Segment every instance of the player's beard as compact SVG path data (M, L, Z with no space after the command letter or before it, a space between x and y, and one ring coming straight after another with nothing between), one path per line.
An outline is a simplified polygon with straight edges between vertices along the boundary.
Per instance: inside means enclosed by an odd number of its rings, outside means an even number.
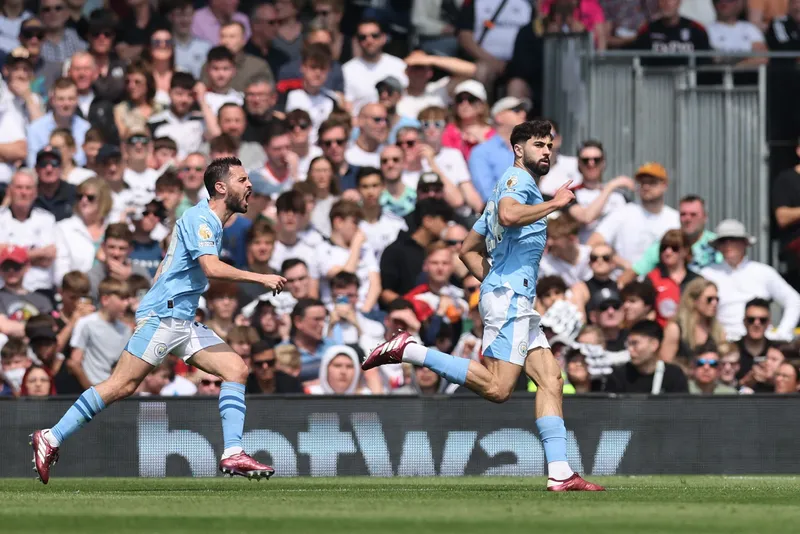
M226 208L232 213L247 213L247 198L249 195L249 191L241 195L229 196L226 200Z
M524 161L525 166L534 176L541 177L545 175L549 172L550 168L550 163L548 158L542 158L538 160L533 159Z

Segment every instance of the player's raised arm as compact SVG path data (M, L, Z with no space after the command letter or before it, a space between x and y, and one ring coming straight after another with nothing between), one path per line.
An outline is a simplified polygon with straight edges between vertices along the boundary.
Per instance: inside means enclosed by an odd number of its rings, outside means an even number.
M526 226L534 222L546 217L553 212L565 207L574 199L574 195L569 187L573 181L570 180L559 188L556 192L552 200L533 205L524 204L510 197L504 197L499 201L498 214L498 220L501 225L505 227L519 227Z
M203 271L209 279L225 280L235 282L253 282L261 284L270 289L277 292L281 291L286 281L283 277L276 275L267 275L240 270L220 260L216 255L210 254L199 256L198 260Z

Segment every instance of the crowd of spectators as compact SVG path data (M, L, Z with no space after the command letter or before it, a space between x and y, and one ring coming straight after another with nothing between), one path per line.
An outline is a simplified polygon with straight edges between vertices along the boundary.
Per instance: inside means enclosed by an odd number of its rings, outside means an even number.
M196 318L220 335L249 364L248 394L470 394L425 369L398 364L361 373L360 362L369 350L402 329L438 350L481 361L480 285L459 259L460 245L513 156L508 139L513 128L533 115L546 115L540 104L542 38L553 33L591 32L599 49L630 47L666 54L713 48L726 51L799 50L800 0L781 2L710 0L430 0L400 1L286 0L242 4L237 0L211 0L203 8L188 0L110 2L110 9L95 0L41 0L36 6L5 0L0 13L0 279L0 397L75 395L108 377L135 325L135 312L169 246L175 221L189 208L207 197L202 174L212 158L237 156L254 184L247 213L231 217L223 231L223 258L236 267L286 277L286 290L275 296L256 285L211 281ZM575 150L563 146L556 123L550 173L539 184L546 198L570 179L577 199L548 220L547 250L541 262L536 307L566 377L565 392L712 393L797 392L799 346L793 340L800 313L800 295L772 267L747 258L754 241L742 223L732 218L708 229L704 198L687 195L674 207L664 203L671 177L660 163L645 163L632 175L606 179L604 140L588 140ZM221 380L171 356L142 382L139 395L219 395ZM778 178L773 206L785 249L799 258L800 165ZM518 389L536 390L523 375Z

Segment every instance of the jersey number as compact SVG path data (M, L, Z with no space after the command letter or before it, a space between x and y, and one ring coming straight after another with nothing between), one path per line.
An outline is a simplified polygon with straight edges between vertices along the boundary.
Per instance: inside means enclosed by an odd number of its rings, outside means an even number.
M505 229L499 222L497 211L497 206L494 201L489 201L485 209L486 211L487 234L485 238L486 250L490 253L495 249L498 244L502 242L503 236Z

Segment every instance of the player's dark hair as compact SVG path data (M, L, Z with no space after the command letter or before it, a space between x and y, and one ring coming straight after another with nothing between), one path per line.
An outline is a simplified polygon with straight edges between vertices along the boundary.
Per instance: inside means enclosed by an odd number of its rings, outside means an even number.
M206 63L207 65L214 61L228 61L235 65L235 58L233 54L229 49L222 45L211 48L208 53Z
M537 281L536 290L537 295L544 296L554 290L564 294L567 292L568 288L563 278L557 275L543 276Z
M293 212L304 216L306 212L306 203L303 193L294 190L290 190L281 194L276 201L276 210L278 214L286 212Z
M188 91L192 91L196 83L195 79L190 73L178 71L173 73L170 83L170 90L175 89L183 89Z
M211 198L217 197L216 188L216 183L223 182L229 178L231 167L242 167L242 161L234 156L216 159L209 164L204 174L204 184Z
M753 307L767 310L769 313L770 307L770 301L762 298L754 298L747 302L745 306L745 312L749 308Z
M440 217L448 222L452 220L454 215L452 207L443 199L431 198L425 198L417 202L414 212L415 220L418 227L421 226L424 217Z
M516 126L512 131L510 139L511 145L523 144L532 138L541 139L548 138L552 139L553 126L549 120L539 119L529 120Z
M283 276L288 270L293 268L299 265L301 265L308 268L307 263L301 259L297 258L291 258L286 260L282 263L280 271Z
M623 287L620 292L620 298L624 301L633 298L638 298L642 300L646 306L652 309L655 307L656 297L656 291L653 285L648 281L642 281L634 280Z
M663 330L659 324L652 320L641 320L633 325L630 330L628 335L639 335L656 339L660 344L663 339Z
M340 271L331 279L330 284L331 289L343 289L352 286L358 287L360 286L358 278L354 273L344 271Z
M379 169L372 167L367 166L365 167L361 167L358 172L356 178L356 187L360 186L362 179L366 177L376 175L380 177L381 183L385 183L385 178Z

